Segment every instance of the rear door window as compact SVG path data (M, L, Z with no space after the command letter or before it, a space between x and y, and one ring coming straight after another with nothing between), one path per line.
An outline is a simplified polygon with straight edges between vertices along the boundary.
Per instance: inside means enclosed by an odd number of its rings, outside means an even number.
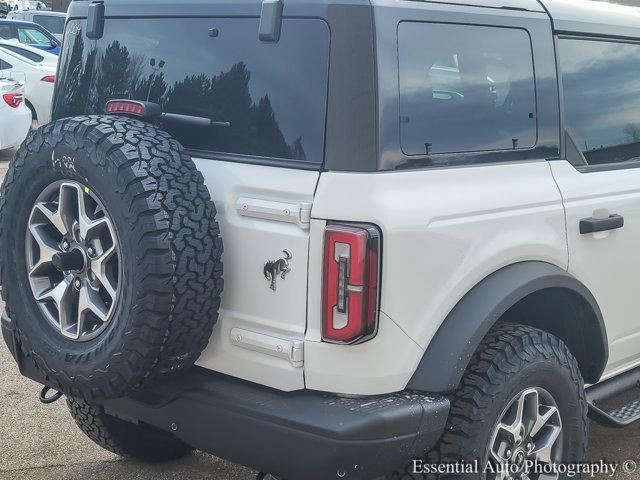
M535 84L531 41L527 32L522 29L408 22L399 25L400 113L402 149L406 155L417 155L498 150L527 149L535 146L537 138Z
M56 100L55 118L87 113L103 114L108 101L114 99L131 99L149 101L160 104L165 112L206 118L218 122L229 122L230 127L206 127L166 122L163 126L190 150L203 153L231 155L239 162L245 157L263 157L319 164L323 161L329 58L329 29L324 21L315 19L284 19L280 41L273 43L260 42L258 38L259 18L199 19L127 19L107 20L104 35L94 50L77 38L65 58L61 70L78 72L63 79L71 90L89 91L86 103L79 105L77 101L66 102L60 94ZM67 39L73 34L73 29L67 27ZM88 62L90 66L82 68L82 62ZM91 75L91 61L96 67ZM58 91L65 91L65 84Z
M21 43L29 44L34 45L47 45L47 46L52 44L52 39L48 37L45 33L35 28L25 27L18 27L18 38Z
M582 152L587 163L591 165L616 164L640 161L640 92L639 87L640 57L640 44L618 42L563 38L559 40L560 68L562 76L565 124L577 149Z

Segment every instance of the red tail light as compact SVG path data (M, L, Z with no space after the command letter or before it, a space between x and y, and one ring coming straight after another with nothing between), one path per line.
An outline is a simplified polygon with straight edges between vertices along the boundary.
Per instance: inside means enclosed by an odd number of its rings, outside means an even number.
M132 115L142 117L146 117L146 112L145 105L141 102L121 100L115 100L107 103L107 107L106 110L108 114L121 114Z
M14 108L18 108L21 104L23 101L23 94L21 93L7 93L3 95L4 102L5 101L10 107Z
M380 236L378 230L372 226L329 225L325 232L323 296L323 340L332 343L357 343L365 341L375 335L377 329L378 309L378 294L379 250Z
M41 81L48 83L55 83L56 77L55 75L50 75L42 78Z

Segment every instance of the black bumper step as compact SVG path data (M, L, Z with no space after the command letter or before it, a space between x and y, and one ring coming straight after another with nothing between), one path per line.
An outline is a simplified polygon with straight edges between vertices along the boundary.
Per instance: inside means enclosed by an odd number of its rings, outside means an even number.
M633 424L640 420L640 396L639 396L616 408L608 412L598 407L608 401L614 399L627 392L636 391L640 393L640 368L636 368L587 388L587 399L589 407L589 418L603 426L611 428L623 428Z
M589 404L589 418L606 427L615 428L623 428L631 425L640 420L640 396L623 405L609 412L604 411L592 404Z

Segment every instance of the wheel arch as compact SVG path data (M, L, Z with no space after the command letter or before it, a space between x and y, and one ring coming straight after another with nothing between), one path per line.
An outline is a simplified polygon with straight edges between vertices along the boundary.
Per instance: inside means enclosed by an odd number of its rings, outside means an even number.
M563 340L577 360L586 383L594 383L598 381L608 360L608 345L606 331L601 311L593 295L581 282L561 268L548 263L536 261L526 261L507 266L489 275L470 290L451 311L432 339L406 388L435 393L446 393L454 391L458 386L472 356L489 330L498 322L510 322L528 325L551 333Z

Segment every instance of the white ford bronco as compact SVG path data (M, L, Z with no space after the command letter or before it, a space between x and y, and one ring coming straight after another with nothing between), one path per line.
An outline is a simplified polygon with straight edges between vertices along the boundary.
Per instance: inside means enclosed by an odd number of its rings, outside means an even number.
M167 460L198 448L287 480L424 478L434 472L446 479L564 479L561 467L586 460L588 416L605 425L620 428L640 419L640 400L606 412L601 403L635 387L640 380L640 298L635 284L640 268L640 12L631 7L575 0L103 0L74 0L68 15L53 109L55 121L30 135L12 161L0 197L0 280L6 305L1 332L22 373L42 384L41 400L50 403L64 394L77 424L92 440L111 451L148 460Z

